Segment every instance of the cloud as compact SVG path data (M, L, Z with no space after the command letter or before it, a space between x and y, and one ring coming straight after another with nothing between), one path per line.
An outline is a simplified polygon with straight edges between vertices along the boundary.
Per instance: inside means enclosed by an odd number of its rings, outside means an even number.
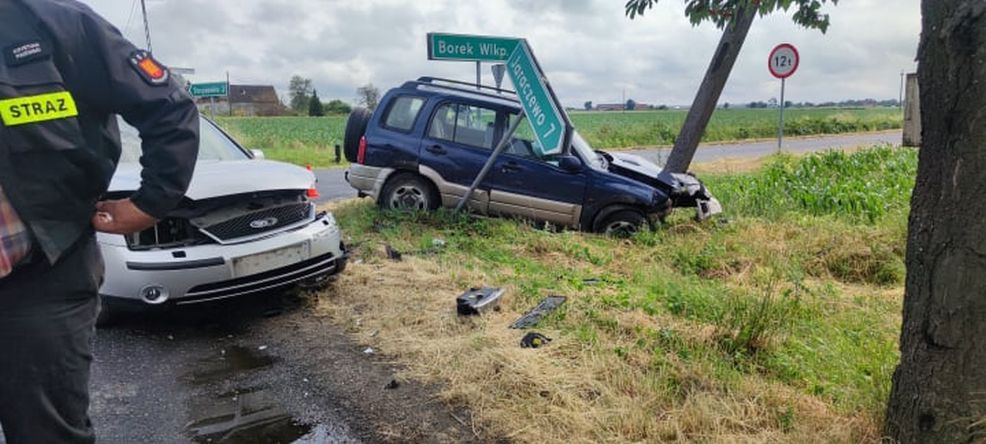
M224 80L227 70L233 83L273 84L284 95L289 77L296 74L312 78L322 97L353 101L356 87L371 81L383 90L422 75L445 76L473 82L476 68L470 63L426 61L425 34L433 31L527 37L563 103L578 106L587 99L599 103L620 101L623 94L643 103L690 104L721 34L711 23L693 27L684 16L682 2L665 0L634 21L624 17L622 0L489 0L484 2L364 0L146 0L155 54L169 65L196 68L192 81ZM827 34L794 26L789 13L780 12L755 21L721 100L736 103L770 99L779 93L779 83L767 74L766 55L775 44L787 41L798 46L802 59L798 73L787 81L789 100L814 102L852 98L896 98L900 70L913 71L920 26L919 0L856 0L827 7L833 22ZM83 0L121 29L127 37L143 47L143 29L136 0ZM493 82L488 67L483 67L484 82Z

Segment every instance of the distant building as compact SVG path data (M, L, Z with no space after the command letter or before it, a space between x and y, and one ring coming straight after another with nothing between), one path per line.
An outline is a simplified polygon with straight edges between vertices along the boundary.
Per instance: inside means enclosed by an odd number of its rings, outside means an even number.
M621 111L625 110L625 104L620 103L618 104L599 104L594 108L598 111Z
M595 107L595 110L600 111L622 111L626 110L626 104L622 103L617 104L600 104ZM636 103L634 109L635 111L644 110L650 110L656 108L650 104L640 103Z
M230 84L229 89L229 98L215 98L215 113L221 115L229 115L232 108L232 115L241 116L274 116L290 114L289 110L280 100L273 86L269 85L238 85ZM212 112L210 106L211 102L209 98L200 98L196 100L201 113L208 114Z

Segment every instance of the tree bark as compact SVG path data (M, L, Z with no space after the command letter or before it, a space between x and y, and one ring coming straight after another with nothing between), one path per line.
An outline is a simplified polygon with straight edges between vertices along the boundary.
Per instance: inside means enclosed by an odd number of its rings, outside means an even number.
M986 26L986 3L981 0L922 0L923 27L918 67L922 129L922 140L917 179L912 199L906 258L907 271L900 350L902 358L894 374L885 426L887 435L904 443L942 442L948 443L986 440Z
M685 172L690 165L702 136L713 113L750 28L756 15L755 7L747 11L738 11L739 16L735 23L725 29L718 46L709 66L668 159L664 169L673 172Z

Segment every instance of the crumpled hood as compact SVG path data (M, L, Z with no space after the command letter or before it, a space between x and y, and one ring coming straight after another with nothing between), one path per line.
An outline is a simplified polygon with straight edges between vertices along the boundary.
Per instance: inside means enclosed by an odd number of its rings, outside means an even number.
M711 193L697 177L686 173L673 173L665 171L655 163L638 155L615 152L606 152L610 160L610 171L648 184L666 192L673 201L674 205L678 207L694 207L701 201L706 201L715 199Z
M650 178L657 178L663 169L653 162L637 155L617 152L606 152L612 158L611 163L615 165L635 172Z
M261 191L288 190L306 190L316 182L313 173L303 168L282 162L256 159L252 160L218 161L198 161L196 168L186 196L190 199L197 200ZM113 177L108 192L119 192L136 191L140 185L141 166L136 163L121 163Z

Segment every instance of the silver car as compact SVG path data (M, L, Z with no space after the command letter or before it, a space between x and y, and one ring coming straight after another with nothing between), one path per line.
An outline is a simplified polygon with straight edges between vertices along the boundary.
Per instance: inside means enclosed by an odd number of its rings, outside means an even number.
M345 267L347 255L338 226L331 213L318 211L308 196L316 181L312 172L293 165L262 159L262 153L245 150L210 121L202 118L200 150L193 179L182 204L153 228L128 236L99 233L97 238L106 263L106 276L100 292L104 299L104 310L101 319L105 325L127 300L138 305L191 304L222 299L301 284L317 285ZM136 130L120 121L123 154L107 195L108 199L124 197L136 190L140 183L140 141Z

